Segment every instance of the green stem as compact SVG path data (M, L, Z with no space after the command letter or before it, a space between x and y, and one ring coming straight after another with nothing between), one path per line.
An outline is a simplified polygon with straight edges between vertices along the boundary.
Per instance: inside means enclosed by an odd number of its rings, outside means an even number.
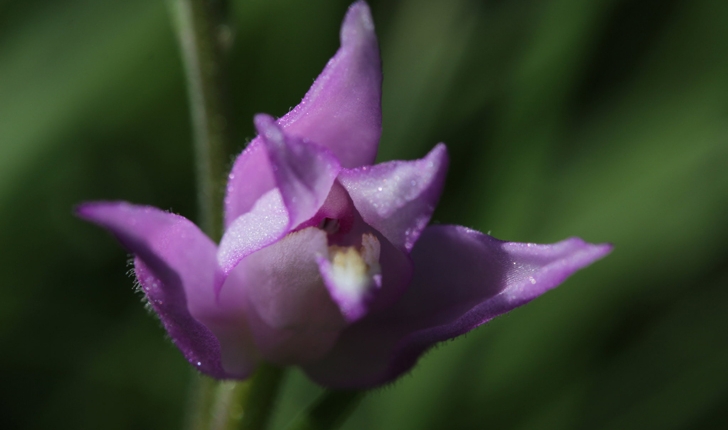
M365 395L366 391L351 391L327 390L317 399L315 403L295 419L293 423L288 427L288 430L332 430L337 428L345 421Z
M264 430L267 426L274 407L283 374L283 369L265 363L260 365L258 369L251 378L243 382L226 381L218 383L217 392L211 409L211 415L208 419L209 426L198 428L202 430L232 430L236 429L247 430Z
M187 406L187 417L185 430L209 430L208 424L210 419L209 415L215 396L216 381L202 375L194 374L192 378L191 388L189 398L189 403Z
M223 381L218 384L217 395L213 407L209 430L233 430L237 428L245 412L243 408L245 399L249 396L251 386L250 381L239 382L231 381Z
M232 123L225 99L225 77L222 34L221 9L223 5L220 1L206 0L168 0L172 10L186 74L189 101L194 137L200 227L214 240L218 241L222 234L224 187L230 141L230 124Z
M225 3L221 0L168 0L173 17L185 71L195 151L199 223L203 231L216 242L221 238L223 227L223 209L224 187L229 149L231 116L227 108L225 97L225 60L223 54L224 47L222 19ZM231 404L236 404L236 395L245 389L223 384L219 384L205 377L196 377L187 420L189 430L210 430L219 423L219 416L230 416Z
M229 126L232 122L225 101L225 94L223 46L225 42L221 37L226 34L220 20L225 4L223 0L169 0L175 20L176 30L185 68L194 139L197 172L199 216L201 228L216 242L222 237L224 187L229 144L231 140ZM272 411L283 374L282 369L263 363L250 381L214 383L206 378L197 381L197 387L188 421L190 430L231 430L239 426L244 430L263 430L267 425Z
M245 404L245 408L239 428L242 430L263 430L267 428L277 397L284 373L282 368L267 363L263 363L256 372L251 380L251 384Z
M274 407L284 372L282 368L263 363L251 379L242 382L230 381L217 382L201 375L197 378L196 391L190 406L193 412L188 416L187 430L264 430L267 426Z

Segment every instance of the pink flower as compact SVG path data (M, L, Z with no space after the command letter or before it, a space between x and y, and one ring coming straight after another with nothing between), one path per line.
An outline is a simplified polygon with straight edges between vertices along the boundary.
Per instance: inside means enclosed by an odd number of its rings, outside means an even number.
M154 208L121 202L87 203L78 208L78 215L109 230L135 257L135 274L149 302L186 359L204 373L217 378L247 378L261 360L283 365L298 365L317 383L336 388L366 388L390 382L410 369L425 351L440 341L456 337L551 290L577 270L608 254L611 245L591 245L575 237L552 245L506 243L465 227L444 225L427 226L442 190L448 163L446 147L441 143L422 159L374 164L381 128L381 70L376 37L368 6L361 0L350 7L341 30L341 47L297 107L277 121L266 115L256 115L255 124L259 134L237 159L229 176L225 206L225 233L218 246L186 218Z

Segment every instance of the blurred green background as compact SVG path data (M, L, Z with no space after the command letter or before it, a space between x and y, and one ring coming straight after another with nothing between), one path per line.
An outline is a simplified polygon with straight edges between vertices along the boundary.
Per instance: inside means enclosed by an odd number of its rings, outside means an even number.
M540 299L429 353L412 373L391 386L370 394L347 423L345 429L728 429L728 24L728 2L717 0L371 0L384 64L384 127L380 160L418 158L439 141L447 142L452 157L451 170L435 222L463 224L512 241L554 242L575 234L593 242L613 241L615 253ZM185 412L191 370L132 290L127 254L105 233L72 217L72 206L85 200L118 199L159 206L195 219L192 149L181 63L163 0L0 0L0 374L0 429L177 429ZM232 0L228 18L236 36L229 58L236 152L253 136L252 115L261 111L280 116L297 103L338 46L338 29L349 2L326 0ZM296 370L287 377L274 427L281 428L321 390Z

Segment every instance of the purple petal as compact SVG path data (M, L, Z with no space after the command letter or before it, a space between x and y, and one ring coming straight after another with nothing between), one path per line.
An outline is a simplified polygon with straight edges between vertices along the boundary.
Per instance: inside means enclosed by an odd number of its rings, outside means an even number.
M273 169L275 180L289 214L289 229L314 216L326 199L340 169L340 165L334 156L327 150L299 139L286 136L273 118L267 115L262 114L255 116L255 123L259 133L263 140Z
M328 232L331 245L351 231L355 216L356 211L346 190L336 180L332 186L328 195L323 204L315 215L303 223L298 225L295 229L300 230L309 227L318 227L323 229Z
M259 199L250 211L239 217L227 228L221 240L218 251L218 259L220 266L225 274L229 274L241 260L252 253L280 239L288 232L289 216L279 189L271 189Z
M321 360L304 368L311 378L323 385L340 388L356 388L371 387L391 381L410 369L421 355L436 343L461 335L488 321L529 301L558 285L574 272L603 257L611 251L611 244L591 245L575 237L552 245L540 245L503 242L464 227L452 226L431 226L425 230L413 250L412 257L415 263L415 274L409 290L396 305L378 314L370 316L353 325L343 333L333 350Z
M233 303L246 310L256 345L265 359L278 364L295 364L318 359L330 349L346 323L335 303L331 300L319 274L317 258L327 254L328 246L325 232L316 228L307 228L289 234L279 241L244 258L231 274L235 281L226 283L220 291L220 303Z
M225 199L225 227L227 228L240 216L250 211L260 197L275 187L275 180L269 160L262 141L259 137L256 137L237 158L228 177Z
M280 239L302 222L314 216L325 202L340 169L338 161L328 150L311 143L287 136L269 115L256 115L255 122L260 135L255 144L263 149L251 151L245 162L262 157L256 151L263 153L266 163L271 163L274 181L274 186L268 190L244 213L236 218L229 224L221 241L218 256L219 261L224 273L228 273L246 256ZM241 202L237 197L233 202Z
M338 159L342 166L349 168L373 164L381 131L381 68L378 46L370 11L365 2L361 1L350 6L341 29L341 47L306 94L301 103L278 121L287 134L322 145L330 150ZM256 138L236 160L229 176L225 202L225 226L229 225L241 215L249 211L260 197L275 186L273 173L260 138Z
M222 368L219 342L215 335L201 322L205 317L216 313L214 285L223 279L217 266L215 244L192 223L183 217L150 207L133 205L123 202L87 203L79 207L76 213L82 218L105 228L114 234L124 247L135 255L135 272L149 303L159 316L165 328L186 359L201 371L217 378L247 376L255 365L251 360L244 366L239 366L233 375Z
M365 2L359 1L350 6L340 31L341 47L313 84L300 104L279 120L286 133L313 141L328 148L337 156L342 166L349 168L373 164L381 132L381 84L382 78L378 44L369 7Z
M441 194L448 165L447 149L443 144L438 144L426 157L415 161L393 161L372 166L367 166L349 170L343 170L338 179L348 192L355 206L365 221L384 235L392 244L407 251L411 250L420 234L428 223Z

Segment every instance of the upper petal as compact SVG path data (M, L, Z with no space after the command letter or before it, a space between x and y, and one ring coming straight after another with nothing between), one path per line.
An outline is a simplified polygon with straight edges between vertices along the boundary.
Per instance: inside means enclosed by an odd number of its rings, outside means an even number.
M329 195L340 168L338 161L328 150L309 142L287 136L269 115L256 115L255 122L260 134L260 145L265 153L267 161L271 163L275 186L263 194L248 211L231 222L225 232L221 241L218 256L223 271L227 274L246 256L280 239L298 225L314 216L322 206Z
M214 286L223 280L217 265L215 244L191 222L183 217L151 207L133 205L123 202L85 204L78 208L77 213L80 217L104 227L115 235L122 245L136 256L135 269L138 279L151 305L159 316L170 336L188 360L201 371L218 378L229 377L245 377L252 369L254 362L247 362L239 368L237 374L231 374L222 369L219 342L215 335L201 321L216 313Z
M255 123L259 133L265 145L269 160L273 167L273 174L289 215L289 228L293 228L302 222L314 216L326 199L339 172L340 168L339 162L329 151L310 142L288 136L280 128L272 117L264 114L255 116Z
M338 159L342 166L349 168L373 164L381 132L381 67L377 41L369 8L362 0L350 7L341 29L341 47L312 85L300 104L278 121L287 134L311 141L328 148ZM275 183L272 170L259 136L255 138L236 160L229 175L225 201L225 225L229 225L238 217L251 209L259 197L274 187Z
M354 204L364 221L379 231L394 245L407 251L411 250L420 234L428 223L442 192L448 165L448 157L445 145L439 144L422 159L413 161L394 161L342 171L338 179L348 192Z
M605 256L611 249L610 244L591 245L575 237L552 245L540 245L503 242L467 228L455 226L431 226L425 230L413 250L412 255L415 265L415 274L408 291L394 306L381 313L367 317L347 329L341 336L333 350L323 359L304 368L311 378L324 385L341 388L358 388L375 386L391 381L411 368L420 356L435 343L458 336L484 323L529 301L561 283L574 272Z
M346 169L374 163L381 131L381 89L382 75L378 44L369 7L364 1L359 1L350 6L342 25L340 34L341 46L311 87L300 104L278 121L287 133L311 140L330 149Z

